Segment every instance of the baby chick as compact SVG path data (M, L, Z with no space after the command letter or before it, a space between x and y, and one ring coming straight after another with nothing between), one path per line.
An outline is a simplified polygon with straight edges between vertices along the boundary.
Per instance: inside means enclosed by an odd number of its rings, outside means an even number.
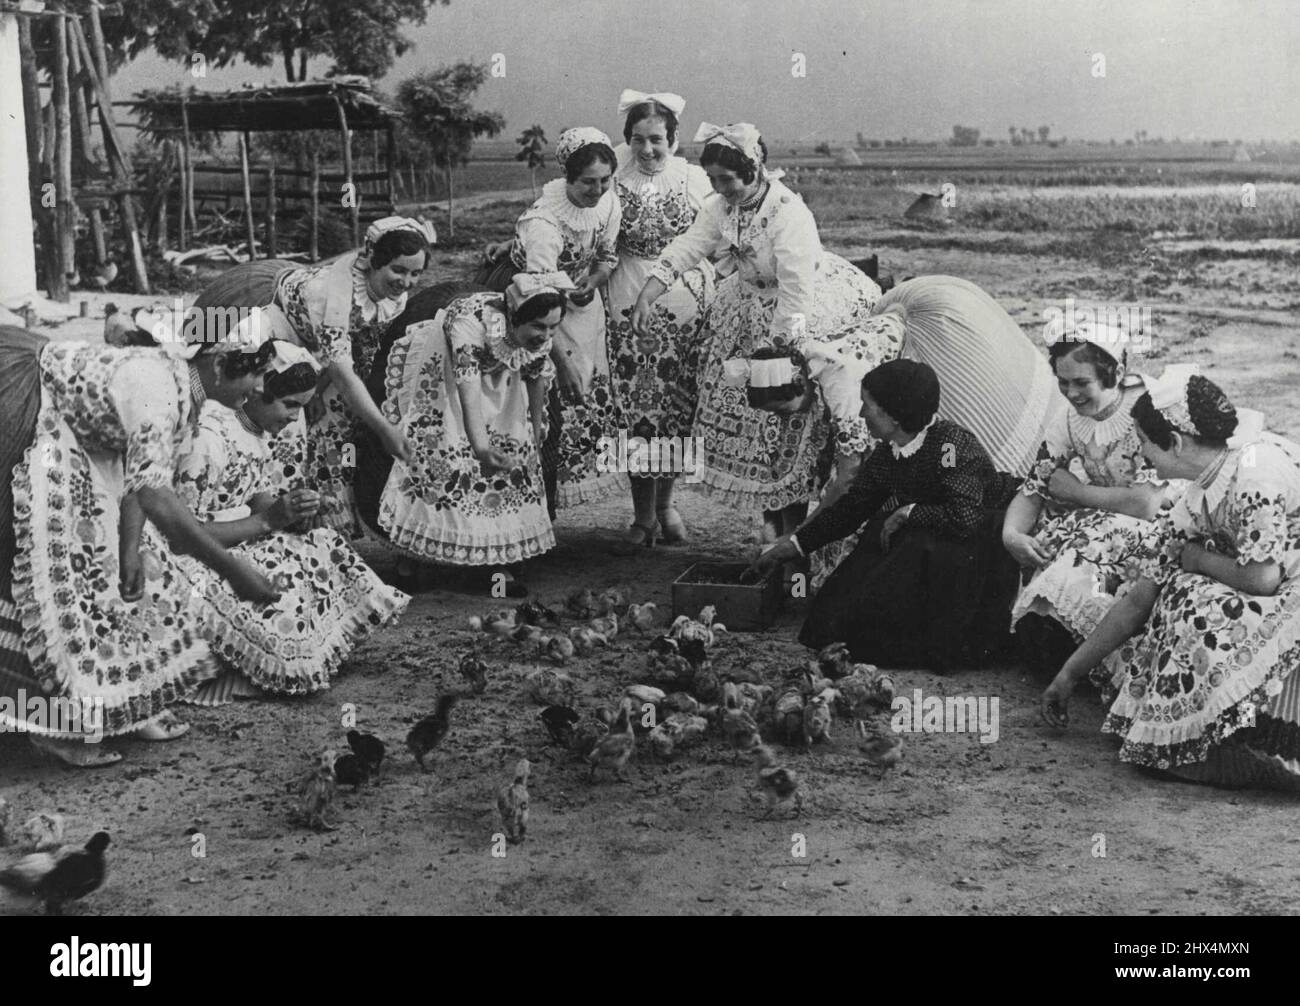
M830 704L823 695L816 695L805 704L803 711L802 733L805 748L810 746L814 740L824 740L829 741L831 738L830 729L832 721L832 714Z
M671 656L679 654L680 650L678 640L670 635L663 634L653 639L649 648L651 654L659 656Z
M627 781L625 767L635 748L635 736L632 725L631 714L631 700L625 698L621 705L619 715L609 733L595 745L588 757L591 767L590 779L594 779L597 768L605 768L616 772L620 779Z
M548 638L545 648L545 656L553 663L560 666L566 665L575 654L576 650L574 642L568 636L559 635Z
M767 810L763 817L769 817L777 807L784 807L793 803L796 816L802 811L802 796L800 792L798 777L794 771L778 764L775 754L769 747L760 744L754 748L754 754L759 764L759 783L767 804Z
M881 778L902 759L903 752L903 740L901 735L896 733L882 734L877 733L869 726L868 721L862 720L857 725L862 738L860 749L869 764L878 769Z
M560 622L560 615L539 601L534 600L520 604L515 610L517 624L525 624L537 626L558 626Z
M724 735L733 747L735 758L739 758L739 753L752 747L758 736L758 726L754 717L743 708L737 687L734 682L727 682L724 686L721 728Z
M85 897L100 887L106 874L104 851L111 841L108 833L101 831L95 834L83 848L65 846L53 852L41 851L27 856L0 872L0 886L20 895L41 900L48 915L61 915L64 903Z
M572 706L577 692L577 685L567 674L548 668L538 668L528 673L525 679L526 690L532 701L541 706L551 706L555 705Z
M673 740L676 748L683 749L695 746L703 741L708 727L708 721L704 716L684 713L673 713L666 718L662 724Z
M592 655L597 647L608 647L608 637L588 626L575 626L569 630L569 637L573 642L577 654L584 657Z
M551 738L555 743L568 746L573 733L574 724L580 719L579 714L570 707L558 705L552 705L541 711L539 717L543 722Z
M508 842L512 844L524 842L529 815L529 795L526 787L531 768L530 762L526 758L520 760L516 766L513 782L499 789L497 804L506 833Z
M484 693L487 687L487 679L488 665L473 653L467 653L461 657L458 666L459 675L468 683L473 694L480 695Z
M653 628L656 606L652 601L642 604L630 604L627 609L626 614L627 621L639 634L643 634Z
M353 753L347 753L338 757L333 764L333 773L337 784L351 786L354 792L369 779L370 773L368 766L360 757Z
M700 702L693 696L686 692L674 692L666 696L662 707L669 713L682 713L693 716L699 712Z
M822 675L833 680L846 676L851 672L853 663L852 656L846 644L842 642L836 642L827 645L818 652L817 659L818 668Z
M460 696L454 693L446 693L439 697L435 712L417 722L407 736L406 745L416 759L422 771L426 770L424 759L432 752L445 737L449 729L450 713Z
M591 629L603 636L609 641L615 640L619 631L619 622L617 614L611 613L604 616L593 618L588 623Z
M319 831L331 831L336 829L326 821L324 815L331 805L336 793L336 783L333 766L338 759L338 753L332 749L327 749L320 754L316 766L301 781L299 787L300 804L302 815L307 826Z
M569 737L568 746L570 750L580 757L585 758L590 755L598 743L602 741L609 733L609 725L592 714L581 718L574 723Z
M599 613L599 605L598 600L594 592L588 588L573 591L566 599L565 606L567 611L576 618L587 619Z
M349 730L346 736L349 747L365 766L369 774L378 774L386 753L386 748L382 741L370 734L355 730Z
M671 758L675 748L675 738L672 732L665 723L659 723L648 734L648 739L652 752L657 760L666 760Z
M788 688L777 699L774 705L774 721L777 735L789 742L794 738L802 736L803 726L804 697L798 688Z
M625 609L627 605L626 598L622 591L612 588L603 592L597 600L598 614L603 615L613 614L618 609Z

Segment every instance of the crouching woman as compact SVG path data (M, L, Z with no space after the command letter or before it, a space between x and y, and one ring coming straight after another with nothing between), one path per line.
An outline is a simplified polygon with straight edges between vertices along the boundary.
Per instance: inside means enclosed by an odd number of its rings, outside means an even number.
M830 575L815 599L799 640L816 649L833 642L846 642L856 660L899 666L926 667L941 672L961 666L978 666L1008 642L1010 605L1016 589L1016 567L1001 547L1000 530L1004 509L1017 490L1017 478L997 470L973 434L962 426L936 417L940 398L939 380L928 364L896 359L871 370L862 381L862 416L878 443L845 493L760 557L750 569L757 575L855 532L865 524L858 547Z

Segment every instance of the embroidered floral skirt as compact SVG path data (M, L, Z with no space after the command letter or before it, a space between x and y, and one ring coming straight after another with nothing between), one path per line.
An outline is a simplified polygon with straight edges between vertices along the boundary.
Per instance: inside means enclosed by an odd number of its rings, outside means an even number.
M191 556L180 558L181 573L196 603L200 630L216 654L264 691L291 695L306 694L327 688L338 667L355 646L379 628L392 623L407 608L410 596L383 583L338 532L321 528L300 535L281 531L231 549L270 579L282 593L279 601L258 607L240 599L229 584Z
M102 703L103 734L109 736L132 732L217 672L202 634L176 559L161 535L147 524L142 545L144 596L136 602L124 602L119 595L119 506L124 490L121 456L84 449L55 409L42 406L32 442L13 472L13 515L16 538L12 589L22 643L39 694L63 697L80 706ZM46 731L61 736L79 736L65 731Z
M723 384L724 363L731 358L748 358L755 350L771 346L770 327L777 308L778 289L774 281L761 287L734 274L720 281L705 327L706 356L699 377L699 402L693 433L702 438L702 482L708 491L733 505L774 511L816 496L817 460L832 430L819 397L810 411L784 416L749 407L745 388ZM813 316L806 321L809 338L827 340L865 320L881 294L872 280L841 257L825 253L816 274Z
M1300 664L1300 547L1286 553L1283 582L1275 594L1265 597L1245 594L1204 575L1177 571L1164 583L1144 633L1127 641L1111 659L1111 691L1117 693L1101 729L1121 737L1120 760L1159 769L1172 770L1200 781L1224 784L1300 787L1300 675L1293 673ZM1300 517L1290 519L1289 541L1300 541Z
M511 470L487 475L472 451L454 394L452 370L442 338L417 338L419 331L394 341L386 363L387 395L382 409L389 420L400 425L415 449L409 465L395 459L379 502L378 524L396 549L421 560L454 565L503 565L516 563L554 548L555 539L545 502L538 452L528 412L527 394L518 372L500 374L492 384L484 382L482 398L483 417L491 447L519 460Z
M608 334L611 370L620 426L629 437L690 436L698 398L697 379L703 345L702 329L714 292L712 267L707 263L684 274L680 281L655 302L650 335L643 337L633 332L629 316L655 261L624 255L609 282Z
M1049 565L1037 571L1019 594L1012 611L1013 626L1028 613L1038 614L1058 621L1080 642L1090 635L1126 588L1140 577L1139 563L1131 556L1144 531L1153 527L1151 523L1127 515L1089 508L1077 508L1043 520L1035 534L1037 541L1055 556Z

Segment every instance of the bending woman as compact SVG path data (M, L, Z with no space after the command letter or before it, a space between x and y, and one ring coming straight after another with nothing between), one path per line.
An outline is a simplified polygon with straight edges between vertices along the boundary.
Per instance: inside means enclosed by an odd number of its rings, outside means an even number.
M216 672L177 565L178 552L194 556L248 602L265 605L278 597L270 581L246 560L230 552L197 521L172 488L178 454L195 431L201 407L209 397L235 409L259 389L272 346L231 348L230 343L193 345L178 353L52 342L19 329L0 327L0 487L0 701L0 720L32 732L34 743L72 765L105 765L121 759L118 754L82 742L131 733L148 740L169 740L186 732L166 708ZM1 710L38 696L63 701L69 708L97 710L93 732L28 721L15 724ZM131 548L147 516L143 549Z
M1235 408L1220 389L1189 366L1170 366L1159 379L1147 379L1147 391L1133 408L1144 455L1162 477L1193 482L1174 508L1162 513L1134 555L1135 581L1067 662L1042 697L1043 716L1054 726L1068 725L1068 699L1078 679L1105 662L1104 689L1113 700L1101 730L1121 737L1120 760L1187 779L1221 785L1300 789L1300 648L1300 446L1264 432L1261 414Z

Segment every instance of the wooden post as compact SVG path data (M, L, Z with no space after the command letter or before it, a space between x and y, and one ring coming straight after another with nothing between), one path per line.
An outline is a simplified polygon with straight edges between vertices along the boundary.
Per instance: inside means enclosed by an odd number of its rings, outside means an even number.
M387 176L387 190L391 211L395 212L397 204L395 170L395 138L393 126L389 123L386 130L385 161L385 168Z
M345 109L336 91L334 97L339 119L343 153L345 181L351 204L350 210L353 247L359 247L361 241L359 219L359 196L356 190L353 178L353 165L351 149L351 138Z
M268 258L275 258L277 254L277 220L276 169L274 158L271 158L267 170L266 211L266 253Z
M72 130L70 106L68 39L68 19L59 15L55 20L55 67L52 98L55 112L55 146L54 150L55 170L56 225L58 233L60 264L65 276L71 278L76 274L75 247L75 221L72 180ZM66 283L56 299L66 302L69 298Z
M52 153L44 127L45 113L41 105L38 71L29 18L18 17L20 68L23 86L24 116L27 135L28 166L31 204L39 235L42 269L47 294L53 299L67 298L66 280L59 261L59 243L53 207L45 205L43 184L51 177Z
M309 240L309 251L310 261L315 262L319 260L319 218L320 210L319 193L320 173L318 152L314 149L311 156L310 207Z
M187 97L182 94L181 101L182 135L182 154L183 158L182 175L183 180L182 201L182 213L188 220L189 229L197 232L197 222L194 204L194 172L192 159ZM185 238L182 238L182 250L186 250Z
M115 124L107 77L107 60L97 7L92 4L89 9L94 40L93 58L79 19L74 17L67 20L73 37L81 52L97 102L110 169L117 192L123 234L128 250L135 289L137 293L150 294L150 286L137 226L134 203L130 193L133 182L133 172L130 160Z
M186 154L179 143L177 149L178 168L177 193L178 245L181 251L188 251L188 242L189 230L186 209L187 176L186 163Z
M256 258L255 241L255 227L252 200L249 158L249 134L245 132L240 134L241 177L242 177L249 259L250 261Z
M69 51L71 73L75 81L72 91L74 126L87 168L97 166L92 156L92 140L87 95L89 88L85 78L79 45L71 45ZM88 212L96 265L103 266L107 260L107 246L101 210L94 206Z

